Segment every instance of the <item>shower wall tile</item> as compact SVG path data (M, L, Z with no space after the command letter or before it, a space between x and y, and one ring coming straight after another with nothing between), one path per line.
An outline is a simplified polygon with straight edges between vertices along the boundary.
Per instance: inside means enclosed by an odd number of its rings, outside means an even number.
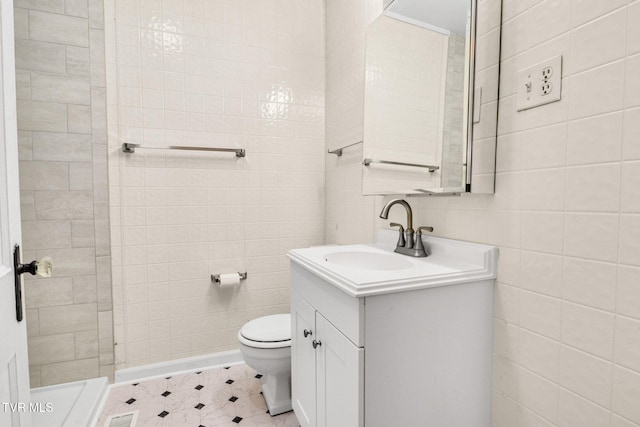
M106 45L109 142L109 187L112 226L114 337L116 342L116 369L237 348L236 331L255 316L289 311L289 263L286 253L291 248L323 243L324 237L324 46L323 2L318 0L302 3L294 14L289 6L275 1L225 3L229 13L218 14L218 6L196 0L173 3L148 2L143 5L109 0L106 7ZM178 145L246 148L247 156L239 159L227 154L138 149L134 155L120 152L123 141L151 146ZM248 279L235 289L221 289L212 284L210 274L247 271Z
M20 178L23 213L23 248L25 258L51 256L55 265L52 279L29 280L25 297L29 312L28 341L33 354L43 355L30 358L32 387L89 378L99 375L102 367L107 373L112 367L113 346L102 348L102 358L98 361L100 328L111 330L106 319L111 315L110 294L110 270L102 264L110 259L109 219L104 206L108 201L106 158L105 70L103 25L96 22L104 16L94 11L103 7L103 0L91 0L92 17L89 21L90 8L86 0L49 0L45 1L17 0L15 4L16 69L18 96L18 123L20 138ZM98 284L102 285L103 291L99 293ZM101 323L96 320L103 313Z
M637 75L640 47L637 22L640 2L623 0L606 2L575 0L566 2L503 0L503 20L496 186L495 195L465 195L449 198L410 198L416 224L435 226L434 235L499 245L500 255L494 307L496 320L493 426L498 427L538 425L563 427L577 425L636 427L640 422L636 404L640 370L637 362L640 279L640 226L637 203L640 115L637 79L628 77ZM350 134L354 143L362 137L361 76L351 64L364 53L365 17L379 14L381 2L343 2L326 0L327 77L326 149L338 148ZM361 150L356 146L339 158L327 154L325 234L327 244L372 241L375 229L389 224L375 218L387 197L361 197ZM517 71L557 54L563 54L563 90L561 102L517 113L515 99ZM392 210L389 221L404 222L404 212Z
M43 386L83 380L89 378L95 378L100 376L100 367L98 358L91 358L87 359L83 359L40 365L41 377L41 385Z

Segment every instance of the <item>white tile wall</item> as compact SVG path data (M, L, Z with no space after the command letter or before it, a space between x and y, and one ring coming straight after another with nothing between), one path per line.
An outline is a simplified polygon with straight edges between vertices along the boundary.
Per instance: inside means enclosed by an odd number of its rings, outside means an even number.
M107 1L107 62L110 176L116 363L119 368L237 348L237 331L245 322L259 316L289 311L289 267L287 250L324 242L324 13L322 0L300 2L289 0L139 2ZM185 145L246 148L247 157L238 159L229 154L191 153L139 149L134 155L124 155L119 150L122 140L154 146ZM248 279L237 288L221 290L209 281L211 273L248 272Z
M637 79L640 48L637 20L640 12L640 0L597 1L503 0L503 23L496 195L465 195L459 198L411 199L417 225L434 225L436 235L495 244L500 247L499 275L496 289L495 310L493 426L497 427L526 426L640 426L640 368L636 362L640 324L640 221L637 203L640 115ZM355 98L362 84L357 69L331 59L348 57L362 39L365 25L337 26L343 17L377 15L381 5L368 2L357 5L327 0L327 147L337 147L343 135L360 140L362 120ZM326 226L327 244L372 240L374 228L387 225L376 219L383 199L359 197L361 152L339 159L327 155L327 193ZM515 109L515 77L518 70L559 53L564 56L563 99L558 103L519 113ZM391 212L393 221L405 221L401 210Z

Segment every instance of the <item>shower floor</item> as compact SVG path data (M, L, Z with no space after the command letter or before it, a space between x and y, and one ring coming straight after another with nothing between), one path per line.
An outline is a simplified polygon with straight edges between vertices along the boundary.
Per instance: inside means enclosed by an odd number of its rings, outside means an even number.
M296 427L300 426L293 412L271 417L268 412L261 391L260 375L243 363L232 366L144 381L138 383L112 386L100 418L96 427L104 427L108 416L130 412L135 410L139 410L136 427L212 427L263 426Z

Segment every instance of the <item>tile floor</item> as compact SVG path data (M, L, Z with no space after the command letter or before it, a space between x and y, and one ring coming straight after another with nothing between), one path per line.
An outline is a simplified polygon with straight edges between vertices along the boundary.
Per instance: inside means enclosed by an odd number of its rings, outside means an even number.
M136 427L246 427L255 426L300 427L293 411L273 417L267 412L267 408L261 393L261 376L244 364L232 366L140 382L135 384L117 385L112 387L97 426L104 427L107 416L139 410Z

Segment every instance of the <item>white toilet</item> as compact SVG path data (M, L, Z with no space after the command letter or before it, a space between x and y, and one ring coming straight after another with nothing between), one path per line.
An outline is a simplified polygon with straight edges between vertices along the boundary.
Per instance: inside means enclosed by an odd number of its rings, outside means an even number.
M277 314L258 318L247 323L242 327L238 334L240 349L246 364L262 375L262 393L265 399L269 411L272 416L292 410L291 395L291 321L290 314Z

